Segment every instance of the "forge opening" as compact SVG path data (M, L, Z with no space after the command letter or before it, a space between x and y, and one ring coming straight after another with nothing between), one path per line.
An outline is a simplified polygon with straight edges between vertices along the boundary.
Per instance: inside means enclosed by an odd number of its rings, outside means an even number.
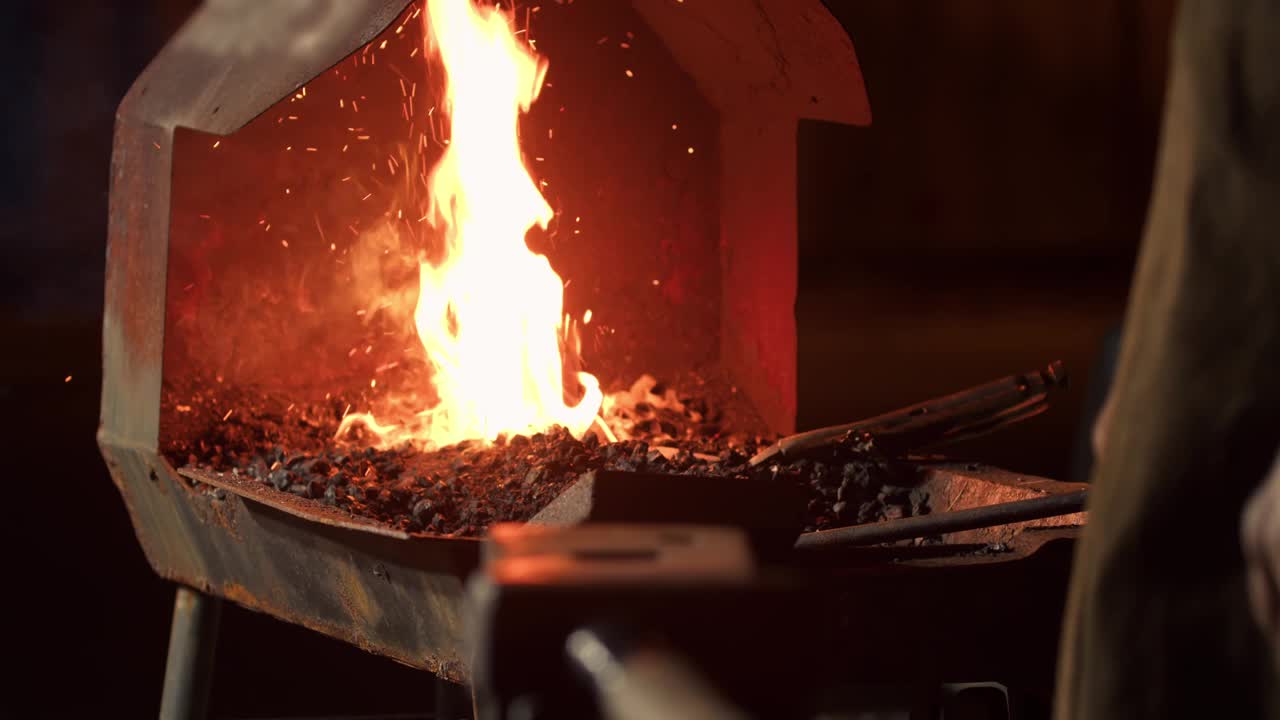
M495 80L444 66L427 4L412 2L377 36L227 136L177 128L174 138L160 443L175 466L245 474L283 491L376 517L405 529L474 534L493 520L524 519L584 470L608 466L696 472L726 453L745 459L765 431L719 364L722 316L718 189L719 116L637 13L613 5L551 4L498 16L469 0L430 0L508 23L506 42L522 55L519 82L548 69L519 104L519 156L503 160L521 163L546 206L512 224L492 204L472 210L471 223L524 232L524 254L514 260L470 239L470 276L442 275L462 254L458 226L467 198L436 188L454 137L470 136L471 152L505 141L489 128L451 127L451 121L486 123L487 114L464 121L453 80L482 86ZM451 433L400 432L447 399L464 407L480 392L495 392L515 405L537 390L510 375L512 354L530 355L549 329L560 349L553 386L567 408L582 405L595 377L606 394L599 416L564 433L560 416L495 425L473 424ZM554 326L531 329L525 310L533 303L555 304ZM452 344L468 333L489 336L490 346L460 354ZM461 396L441 379L451 373L473 375ZM500 178L483 167L472 196ZM538 295L523 281L549 266ZM497 487L507 488L501 499L475 504ZM549 365L545 354L520 366ZM506 342L525 332L529 342Z

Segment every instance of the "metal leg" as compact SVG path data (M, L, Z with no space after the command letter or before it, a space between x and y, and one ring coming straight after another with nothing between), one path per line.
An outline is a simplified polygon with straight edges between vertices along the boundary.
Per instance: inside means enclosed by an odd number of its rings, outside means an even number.
M163 720L203 720L206 716L222 601L186 587L179 587L176 594L159 717Z

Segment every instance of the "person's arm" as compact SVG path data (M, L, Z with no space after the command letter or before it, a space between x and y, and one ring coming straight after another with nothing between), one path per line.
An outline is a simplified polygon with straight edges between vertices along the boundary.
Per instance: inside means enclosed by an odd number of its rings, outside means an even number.
M1096 426L1097 457L1090 493L1088 526L1077 549L1062 647L1055 717L1059 720L1095 720L1191 717L1280 717L1280 692L1267 647L1251 616L1249 584L1268 564L1246 559L1240 543L1242 511L1271 468L1280 442L1280 61L1280 0L1181 0L1155 185L1128 309L1114 387ZM1280 545L1259 544L1256 558L1280 557Z

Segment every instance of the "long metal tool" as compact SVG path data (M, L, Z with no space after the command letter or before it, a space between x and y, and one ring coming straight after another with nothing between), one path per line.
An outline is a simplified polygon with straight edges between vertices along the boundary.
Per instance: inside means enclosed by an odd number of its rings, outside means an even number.
M1048 407L1048 395L1056 388L1065 387L1067 381L1063 363L1055 361L1043 369L1010 376L956 393L861 421L813 430L786 437L755 455L750 461L751 466L758 466L779 458L792 459L820 452L850 433L871 435L883 446L902 451L928 448L989 433L1042 412Z
M933 514L807 533L800 536L794 546L799 550L819 550L863 546L1003 525L1071 514L1084 511L1088 490L1078 491L963 510Z

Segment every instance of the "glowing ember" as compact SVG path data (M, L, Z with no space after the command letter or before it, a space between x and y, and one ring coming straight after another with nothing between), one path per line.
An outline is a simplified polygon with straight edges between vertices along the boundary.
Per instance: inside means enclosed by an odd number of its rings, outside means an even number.
M428 181L429 220L444 236L443 257L421 262L414 324L431 368L431 383L438 401L378 421L370 414L347 415L339 431L340 436L358 425L368 428L383 445L410 441L434 448L470 439L493 439L503 433L530 433L558 424L581 436L593 422L602 400L597 380L587 373L576 374L586 393L575 405L566 400L563 350L577 356L579 341L563 310L563 284L545 257L529 251L524 235L535 223L545 228L553 214L524 165L518 139L518 118L537 99L548 65L514 34L509 16L497 7L473 5L472 0L427 0L425 17L428 54L439 56L448 77L442 108L449 122L448 145Z

